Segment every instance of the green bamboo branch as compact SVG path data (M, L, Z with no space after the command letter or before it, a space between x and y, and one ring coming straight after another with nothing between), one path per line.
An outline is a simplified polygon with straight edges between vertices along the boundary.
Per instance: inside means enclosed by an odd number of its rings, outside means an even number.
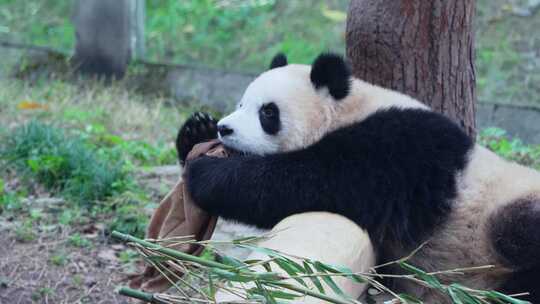
M136 243L146 248L163 254L171 257L199 264L205 266L209 267L213 267L228 270L232 270L236 269L232 266L227 265L188 254L150 242L134 237L130 235L124 234L117 231L113 231L111 235L113 237L126 242Z
M121 295L137 299L154 304L166 304L166 303L156 298L155 298L153 294L144 292L126 287L121 287L118 292Z
M258 248L269 255L272 259L265 261L260 261L254 264L225 262L218 262L198 257L163 246L159 244L114 231L111 236L131 243L144 252L145 256L153 254L175 260L166 260L173 265L177 262L180 267L189 267L193 264L199 269L215 275L227 281L244 282L253 282L260 289L264 291L268 288L293 291L301 296L308 296L317 298L329 303L342 304L356 304L361 303L353 299L349 299L345 296L338 298L325 294L319 288L320 293L310 288L291 284L285 280L293 279L298 281L304 278L321 278L325 280L334 276L358 276L373 286L390 294L404 303L411 303L406 298L394 292L374 279L374 277L389 277L410 280L422 286L434 289L451 298L454 303L486 303L492 300L498 303L531 304L528 302L511 297L520 296L521 294L508 296L494 291L478 290L469 288L455 283L448 285L441 283L435 276L445 274L462 274L469 271L479 271L494 268L490 265L466 268L458 268L440 271L428 272L408 264L408 260L416 253L418 249L406 257L386 264L397 264L411 274L401 275L378 274L375 270L381 266L371 268L375 273L365 273L331 269L332 273L318 271L316 272L311 271L297 275L297 270L285 269L281 263L293 262L279 253L267 248ZM171 301L161 300L162 295L154 295L127 288L121 288L120 294L150 302L160 304ZM265 264L274 260L289 276L272 271L268 267L267 272L259 273L249 267ZM159 262L148 261L159 270ZM191 298L191 302L198 302L202 300ZM186 273L191 274L190 270L186 268ZM275 252L276 256L272 256Z
M208 267L232 271L235 271L241 275L252 278L256 281L265 284L279 287L324 300L336 304L344 304L359 303L351 301L339 299L331 296L310 290L310 289L285 283L269 281L263 279L268 277L268 273L259 274L252 271L237 271L237 268L217 262L208 260L158 245L117 231L113 231L111 236L120 240L137 244L149 249L177 259L193 262ZM142 293L137 296L149 296L149 294ZM286 278L278 278L282 280ZM131 292L129 288L127 292ZM152 299L156 299L150 295ZM162 302L156 302L161 304Z

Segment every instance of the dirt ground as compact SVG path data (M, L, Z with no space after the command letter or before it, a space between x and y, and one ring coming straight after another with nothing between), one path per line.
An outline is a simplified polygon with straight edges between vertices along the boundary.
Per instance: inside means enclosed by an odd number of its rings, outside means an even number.
M85 235L94 238L93 245L87 248L80 248L68 245L68 231L40 234L37 240L29 242L18 242L13 232L5 228L10 225L4 222L4 227L0 231L0 303L24 304L31 303L130 303L127 299L116 294L115 288L124 283L122 273L126 271L125 267L119 261L118 254L126 248L122 245L110 245L99 230L93 228Z
M105 234L106 226L96 219L83 225L57 225L53 222L49 225L41 225L32 231L33 235L31 239L25 239L24 231L19 230L24 219L0 215L0 304L52 303L90 303L103 304L134 303L138 302L116 294L117 287L127 285L126 276L143 267L142 263L133 257L126 257L127 246L114 242ZM138 180L148 186L148 190L157 200L177 177L171 168L148 172L137 176ZM66 207L59 202L57 207L55 202L62 199L49 198L45 190L39 189L33 192L33 205L40 204L46 205L43 209L43 217L48 217L59 210ZM73 235L79 235L82 243L74 242ZM16 177L8 182L17 183Z

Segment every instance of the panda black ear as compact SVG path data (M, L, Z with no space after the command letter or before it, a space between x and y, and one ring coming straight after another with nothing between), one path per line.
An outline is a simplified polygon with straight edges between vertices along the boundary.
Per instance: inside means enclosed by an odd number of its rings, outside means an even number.
M286 66L288 63L286 55L282 53L278 53L278 54L274 56L269 67L269 69L272 69L280 67Z
M326 87L329 93L334 99L339 100L344 98L349 94L351 83L351 73L349 68L343 57L335 54L327 53L318 56L313 63L310 77L312 82L316 89Z

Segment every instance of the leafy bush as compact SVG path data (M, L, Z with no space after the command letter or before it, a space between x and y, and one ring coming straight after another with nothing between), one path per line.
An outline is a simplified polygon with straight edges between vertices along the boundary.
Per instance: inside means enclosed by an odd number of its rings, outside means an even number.
M525 145L520 139L510 139L506 131L498 128L486 128L480 132L479 143L501 156L505 158L519 163L528 166L540 169L540 145Z
M127 191L112 200L110 205L106 208L114 213L114 218L107 224L107 230L111 231L115 230L141 237L144 237L149 217L150 210L145 211L145 207L152 209L155 207L148 204L148 199L144 194Z
M128 178L122 162L97 151L90 145L82 139L67 136L59 129L36 121L32 121L17 128L4 139L4 143L0 149L0 158L24 175L35 179L49 190L63 194L84 205L88 205L94 201L103 199L118 191L122 191L128 182Z

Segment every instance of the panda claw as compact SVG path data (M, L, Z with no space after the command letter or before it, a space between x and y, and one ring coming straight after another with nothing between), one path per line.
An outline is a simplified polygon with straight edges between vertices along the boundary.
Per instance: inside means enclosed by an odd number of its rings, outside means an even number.
M176 146L181 165L184 164L187 155L194 145L217 138L217 121L209 114L201 112L195 112L189 117L179 131L176 140Z

